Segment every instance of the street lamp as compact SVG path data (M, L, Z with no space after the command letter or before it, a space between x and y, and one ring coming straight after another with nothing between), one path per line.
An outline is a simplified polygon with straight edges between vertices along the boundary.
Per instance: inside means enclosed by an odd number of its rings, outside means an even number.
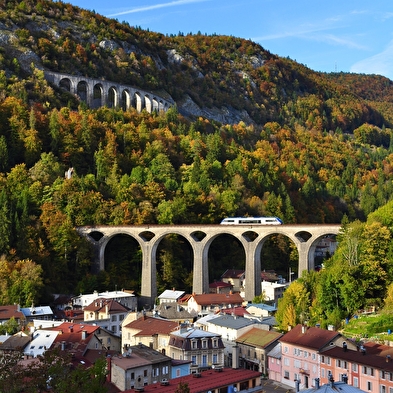
M294 273L295 272L291 271L291 267L289 267L289 283L293 282L292 281L292 276Z

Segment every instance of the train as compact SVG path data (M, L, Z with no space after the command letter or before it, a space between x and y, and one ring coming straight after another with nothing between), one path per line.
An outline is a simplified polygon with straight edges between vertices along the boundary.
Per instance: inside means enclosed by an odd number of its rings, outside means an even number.
M228 217L223 219L220 223L222 225L281 225L284 223L283 222L280 218L276 217Z

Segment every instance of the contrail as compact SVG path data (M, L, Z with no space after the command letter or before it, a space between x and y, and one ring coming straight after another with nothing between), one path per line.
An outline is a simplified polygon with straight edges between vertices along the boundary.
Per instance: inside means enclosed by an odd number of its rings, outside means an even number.
M114 17L116 16L128 14L142 12L153 10L167 7L171 7L179 5L208 1L210 0L175 0L177 1L172 1L167 3L163 3L149 6L136 8L129 10L109 15L107 16L110 17Z

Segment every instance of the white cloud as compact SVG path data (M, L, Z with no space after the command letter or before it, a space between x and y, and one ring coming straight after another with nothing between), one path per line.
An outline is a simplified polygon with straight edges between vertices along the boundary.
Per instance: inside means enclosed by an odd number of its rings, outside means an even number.
M393 39L385 49L381 52L377 54L359 61L351 66L350 71L355 73L376 74L382 75L387 77L393 81Z
M165 3L162 3L148 6L135 8L128 10L109 15L107 16L110 17L114 17L122 15L130 14L149 11L158 9L163 8L176 6L193 3L197 3L207 1L211 1L209 0L176 0Z

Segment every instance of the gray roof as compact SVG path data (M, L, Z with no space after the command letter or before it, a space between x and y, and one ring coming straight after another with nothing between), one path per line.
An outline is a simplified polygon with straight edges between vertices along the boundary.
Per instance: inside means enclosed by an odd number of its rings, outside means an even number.
M233 329L240 329L244 327L256 324L261 324L261 322L255 319L251 319L242 317L238 317L230 315L222 315L207 322L211 324L223 327L227 327Z
M281 343L277 343L267 354L268 357L271 357L277 359L281 359L282 354L281 349Z
M252 303L247 306L246 309L249 309L250 307L254 307L271 312L273 312L277 310L277 307L262 303L254 304Z
M308 389L302 390L301 389L301 393L335 393L339 392L344 393L364 393L364 391L360 389L346 383L342 382L330 382L319 387L319 388L316 387Z
M185 338L192 339L214 337L221 337L219 334L213 333L203 330L195 328L188 328L182 329L183 328L180 329L172 332L171 335L178 336Z

